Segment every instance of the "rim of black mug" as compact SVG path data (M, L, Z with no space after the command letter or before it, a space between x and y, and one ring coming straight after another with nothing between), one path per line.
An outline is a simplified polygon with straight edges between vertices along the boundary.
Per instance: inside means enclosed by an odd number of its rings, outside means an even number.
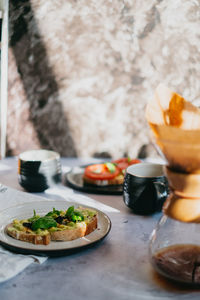
M126 170L126 174L140 178L147 178L151 179L156 178L161 178L166 177L164 173L164 170L162 170L163 174L161 175L155 176L141 175L130 173L130 171L129 170L133 168L139 168L144 167L148 165L148 166L152 165L150 166L158 166L163 168L165 165L166 164L162 164L147 162L141 162L141 163L130 165Z

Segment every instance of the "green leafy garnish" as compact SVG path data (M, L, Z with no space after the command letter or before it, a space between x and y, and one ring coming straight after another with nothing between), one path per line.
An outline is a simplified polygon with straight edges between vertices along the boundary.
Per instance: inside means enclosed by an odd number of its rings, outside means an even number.
M80 212L76 210L75 209L74 214L72 217L72 222L73 220L78 221L83 221L84 219L84 215Z
M74 213L78 216L84 217L82 213L79 211L75 210Z
M34 221L31 226L31 229L35 231L38 229L49 229L51 227L57 227L57 223L52 217L48 216L43 216L45 217L41 217Z
M114 173L116 171L116 167L115 164L108 162L106 163L105 164L105 165L110 173Z
M65 215L66 215L66 217L70 218L74 213L74 206L70 206L72 207L69 207Z
M127 157L128 164L129 163L131 162L131 158L129 157Z
M84 217L82 213L76 210L74 210L74 206L70 206L72 207L69 207L65 215L69 220L75 222L79 221L83 221L84 219Z
M55 209L54 207L53 210L47 213L46 216L49 216L56 217L60 215L60 211Z
M36 215L36 211L34 209L34 213L33 217L32 217L27 220L31 223L35 221L41 217L38 215Z
M83 220L82 217L75 214L71 216L71 220L74 222L81 221Z

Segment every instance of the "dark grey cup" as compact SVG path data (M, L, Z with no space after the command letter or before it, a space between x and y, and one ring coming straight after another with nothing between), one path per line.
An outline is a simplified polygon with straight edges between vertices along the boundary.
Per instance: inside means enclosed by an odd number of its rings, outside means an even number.
M163 165L151 163L141 163L132 165L127 168L124 181L123 190L123 199L126 205L133 210L134 213L142 215L146 215L151 214L157 211L161 211L163 204L166 199L168 195L168 185L167 180L163 172Z

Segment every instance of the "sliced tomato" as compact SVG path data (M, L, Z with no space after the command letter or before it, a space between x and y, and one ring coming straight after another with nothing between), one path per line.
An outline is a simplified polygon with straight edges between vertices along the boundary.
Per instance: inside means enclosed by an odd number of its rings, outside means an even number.
M129 165L140 163L143 162L141 160L137 159L133 159L129 161Z
M120 159L112 161L112 163L116 164L121 171L126 169L129 166L133 164L134 164L142 162L138 159L131 159L131 160L128 158L120 158Z
M106 164L93 164L95 165L91 165L85 168L84 174L85 176L94 180L109 180L114 178L120 173L120 169L116 166L114 171L112 172L110 172L108 168L107 169Z

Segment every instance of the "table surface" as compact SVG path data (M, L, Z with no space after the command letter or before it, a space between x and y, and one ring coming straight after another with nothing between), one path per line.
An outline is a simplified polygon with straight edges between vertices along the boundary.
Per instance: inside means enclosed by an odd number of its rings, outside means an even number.
M31 265L18 275L9 281L0 284L0 299L5 300L11 299L14 300L32 300L38 298L51 300L56 299L77 299L97 300L102 299L167 299L171 298L176 299L200 299L200 290L193 290L182 287L178 287L174 284L169 283L155 273L149 262L148 255L148 245L149 237L160 216L159 213L147 217L134 215L129 208L125 206L122 196L112 196L89 194L84 194L100 202L117 209L117 212L108 213L112 223L112 228L108 236L100 243L89 249L84 250L80 252L66 256L54 258L49 258L43 265L33 264ZM0 182L8 186L23 191L18 183L17 176L17 158L6 158L0 162ZM61 160L64 170L68 167L76 166L92 162L95 160L64 158ZM36 195L42 196L43 192Z

